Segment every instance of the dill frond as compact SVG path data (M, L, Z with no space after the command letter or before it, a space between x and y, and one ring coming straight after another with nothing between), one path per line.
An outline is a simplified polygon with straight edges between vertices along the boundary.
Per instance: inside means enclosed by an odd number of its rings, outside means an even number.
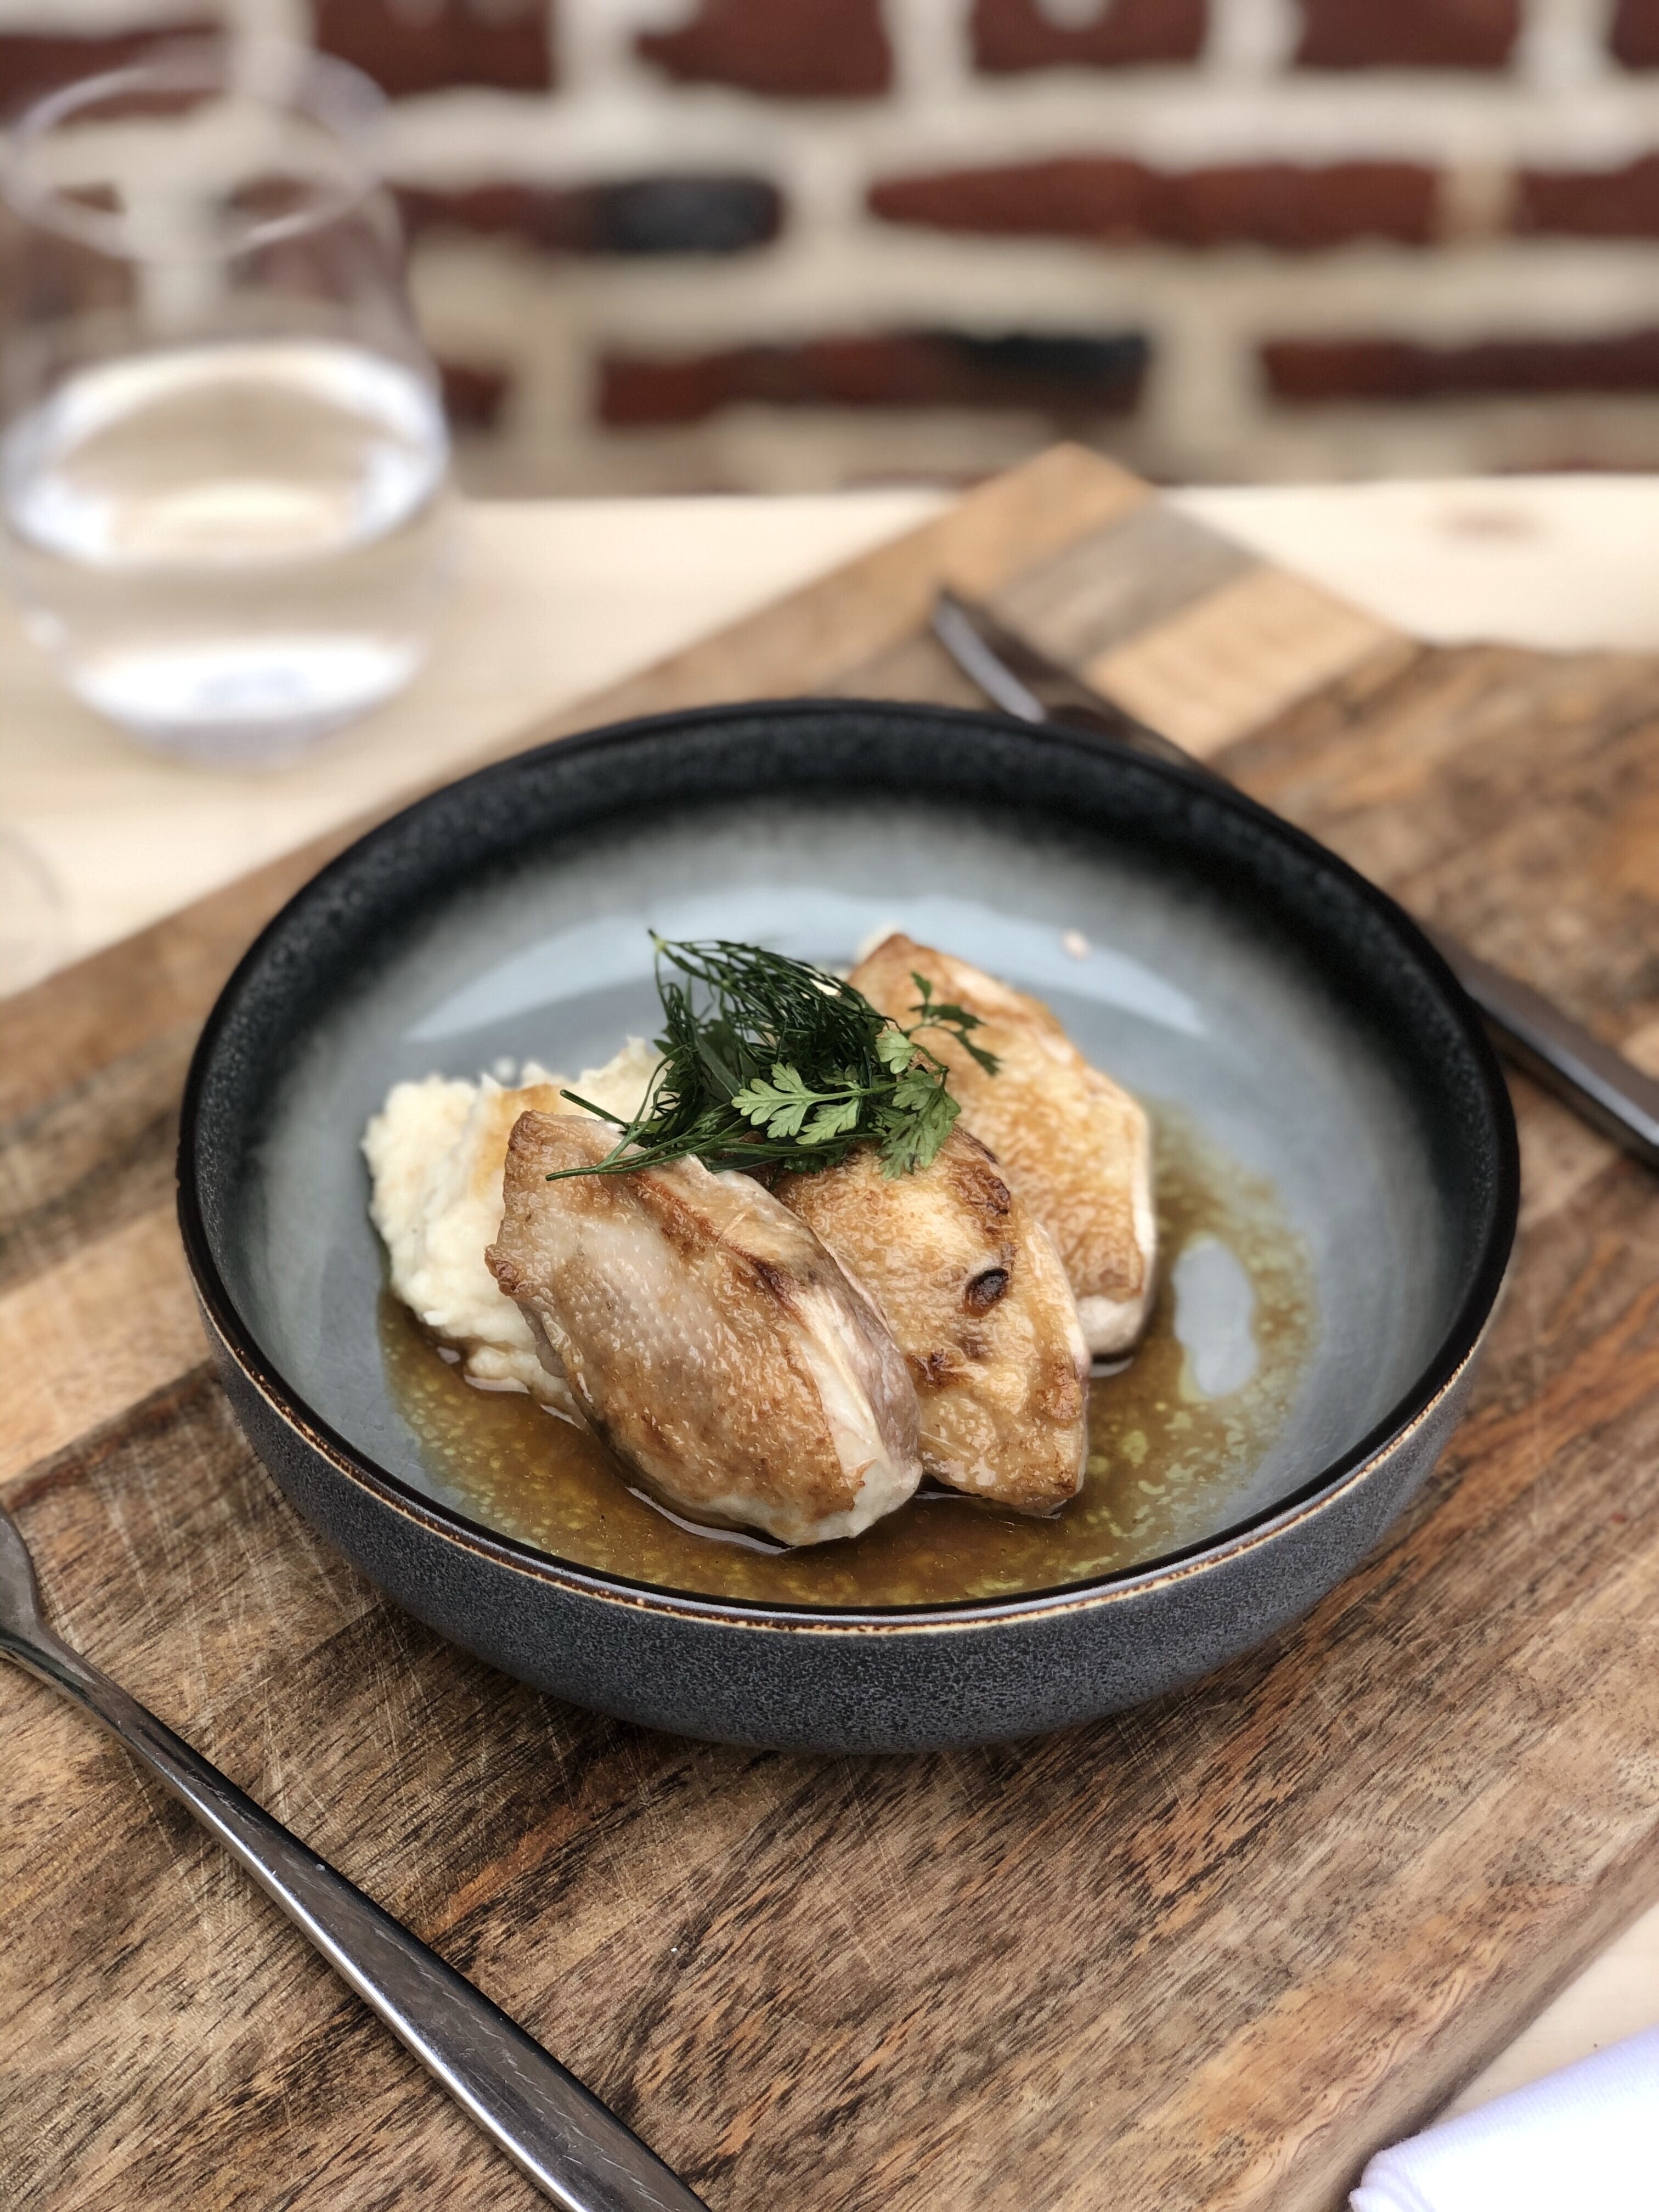
M908 1028L883 1014L850 985L825 971L758 946L720 940L676 943L654 936L657 990L663 1007L662 1063L637 1116L619 1127L616 1146L602 1162L549 1176L628 1172L693 1156L710 1169L815 1172L842 1161L856 1145L876 1144L886 1174L893 1177L927 1166L937 1154L960 1111L947 1088L948 1068L919 1038L926 1029L949 1031L988 1073L998 1072L995 1058L969 1039L979 1018L956 1004L935 1003L928 979L914 975L920 995Z

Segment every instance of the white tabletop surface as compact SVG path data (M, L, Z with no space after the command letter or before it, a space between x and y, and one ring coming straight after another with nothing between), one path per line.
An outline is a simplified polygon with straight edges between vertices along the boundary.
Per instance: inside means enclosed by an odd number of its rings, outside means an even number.
M425 669L405 695L303 763L270 774L216 775L150 758L62 692L9 611L0 605L0 811L14 857L34 861L56 896L46 957L57 965L106 945L554 709L564 707L939 511L944 494L896 489L812 497L507 503L470 507L464 518L466 571ZM1183 508L1415 635L1439 641L1501 639L1540 647L1659 648L1659 478L1599 477L1188 490L1170 495ZM1456 2101L1464 2109L1659 2020L1659 1907L1604 1953Z

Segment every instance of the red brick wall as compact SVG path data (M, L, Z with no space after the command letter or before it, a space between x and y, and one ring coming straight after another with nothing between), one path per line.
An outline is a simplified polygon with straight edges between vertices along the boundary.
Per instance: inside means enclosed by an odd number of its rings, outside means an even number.
M1085 238L1113 244L1156 243L1194 250L1247 243L1291 252L1315 251L1372 236L1416 246L1431 244L1437 233L1437 179L1421 164L1374 162L1310 166L1276 162L1243 163L1170 173L1121 159L1075 157L1017 167L943 172L878 180L869 191L868 206L880 219L972 234Z
M1622 65L1630 70L1659 69L1659 0L1618 0L1608 39L1612 53Z
M879 0L700 0L695 13L684 26L667 33L641 33L635 50L647 61L681 82L719 83L779 99L878 97L892 86L892 60Z
M969 21L974 66L984 72L1014 72L1066 65L1109 68L1154 63L1180 64L1198 59L1209 21L1206 0L1121 0L1088 19L1072 21L1042 7L1037 0L975 0Z
M1303 29L1295 59L1303 69L1346 70L1384 67L1496 70L1509 64L1521 27L1521 0L1299 0Z
M1652 0L155 0L157 24L227 7L243 27L309 25L318 45L364 68L392 99L389 165L411 242L411 276L474 481L496 489L697 487L978 473L1063 428L1163 476L1273 476L1659 461L1659 7ZM0 0L0 86L16 97L127 58L155 33L136 0Z
M77 80L130 66L170 38L210 35L219 28L216 16L193 10L169 14L159 9L155 25L117 29L52 27L49 15L10 28L0 27L0 115L9 117L52 91Z
M318 46L362 70L393 96L404 97L464 86L489 86L522 91L547 91L555 82L550 11L542 0L423 0L416 6L394 0L312 0L314 35Z

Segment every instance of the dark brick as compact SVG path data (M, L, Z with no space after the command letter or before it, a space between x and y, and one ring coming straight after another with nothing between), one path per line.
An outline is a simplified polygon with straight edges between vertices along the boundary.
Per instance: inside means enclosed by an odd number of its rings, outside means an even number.
M782 196L768 179L739 174L714 176L668 174L611 185L597 189L599 250L621 255L730 254L761 246L775 239L781 227Z
M878 95L890 88L893 63L878 0L702 0L691 21L672 31L639 33L636 51L678 81L722 83L773 97L842 99Z
M550 40L550 0L423 0L420 6L399 5L398 0L312 0L315 42L321 49L358 67L392 97L411 96L458 86L483 86L516 90L545 90L556 82Z
M1511 227L1522 234L1555 234L1607 237L1659 237L1659 155L1651 155L1618 169L1601 171L1527 170L1518 176Z
M1628 70L1647 70L1659 68L1659 0L1619 0L1609 32L1609 47L1616 59Z
M667 175L586 186L545 188L502 182L453 192L405 186L398 192L406 228L411 235L437 228L459 228L477 234L518 236L547 252L604 255L731 254L765 244L776 236L781 225L781 197L768 179L744 175Z
M969 26L975 67L986 73L1011 73L1066 65L1099 68L1189 62L1200 54L1207 29L1207 0L1106 0L1093 21L1074 25L1057 21L1032 0L975 0Z
M217 16L196 16L116 33L77 35L17 31L0 32L0 115L11 116L45 95L76 81L126 67L143 58L158 46L179 38L211 36L222 28Z
M1302 404L1354 401L1411 402L1454 397L1571 392L1642 392L1659 391L1659 327L1597 337L1556 339L1526 337L1498 338L1461 346L1436 347L1386 338L1293 339L1269 342L1260 349L1267 386L1278 399Z
M437 362L444 410L453 428L486 432L495 428L513 386L512 373L501 365L446 360Z
M1079 156L1012 167L942 173L880 181L869 191L870 210L884 220L979 234L1066 236L1127 244L1153 242L1192 249L1254 243L1290 252L1319 250L1370 235L1419 246L1432 242L1437 223L1437 179L1429 169L1407 163L1358 162L1310 167L1267 162L1166 174L1129 161Z
M1311 69L1343 70L1387 67L1495 70L1507 66L1520 26L1520 0L1299 0L1304 31L1295 57L1297 66Z
M1073 418L1128 412L1139 400L1149 348L1139 335L1081 336L1021 334L981 337L951 332L917 331L820 339L792 345L755 345L711 354L666 358L611 355L602 362L599 406L601 419L614 426L691 422L744 401L779 406L1023 408Z

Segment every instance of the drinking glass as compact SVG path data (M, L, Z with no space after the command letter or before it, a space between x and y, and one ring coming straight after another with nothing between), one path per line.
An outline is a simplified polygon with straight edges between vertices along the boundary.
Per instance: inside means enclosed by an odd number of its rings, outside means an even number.
M453 564L447 437L433 368L418 338L405 290L397 214L372 165L381 97L356 71L296 49L200 41L55 93L21 119L0 172L9 234L0 267L0 564L31 631L78 696L155 749L224 765L282 760L398 690L419 663Z

